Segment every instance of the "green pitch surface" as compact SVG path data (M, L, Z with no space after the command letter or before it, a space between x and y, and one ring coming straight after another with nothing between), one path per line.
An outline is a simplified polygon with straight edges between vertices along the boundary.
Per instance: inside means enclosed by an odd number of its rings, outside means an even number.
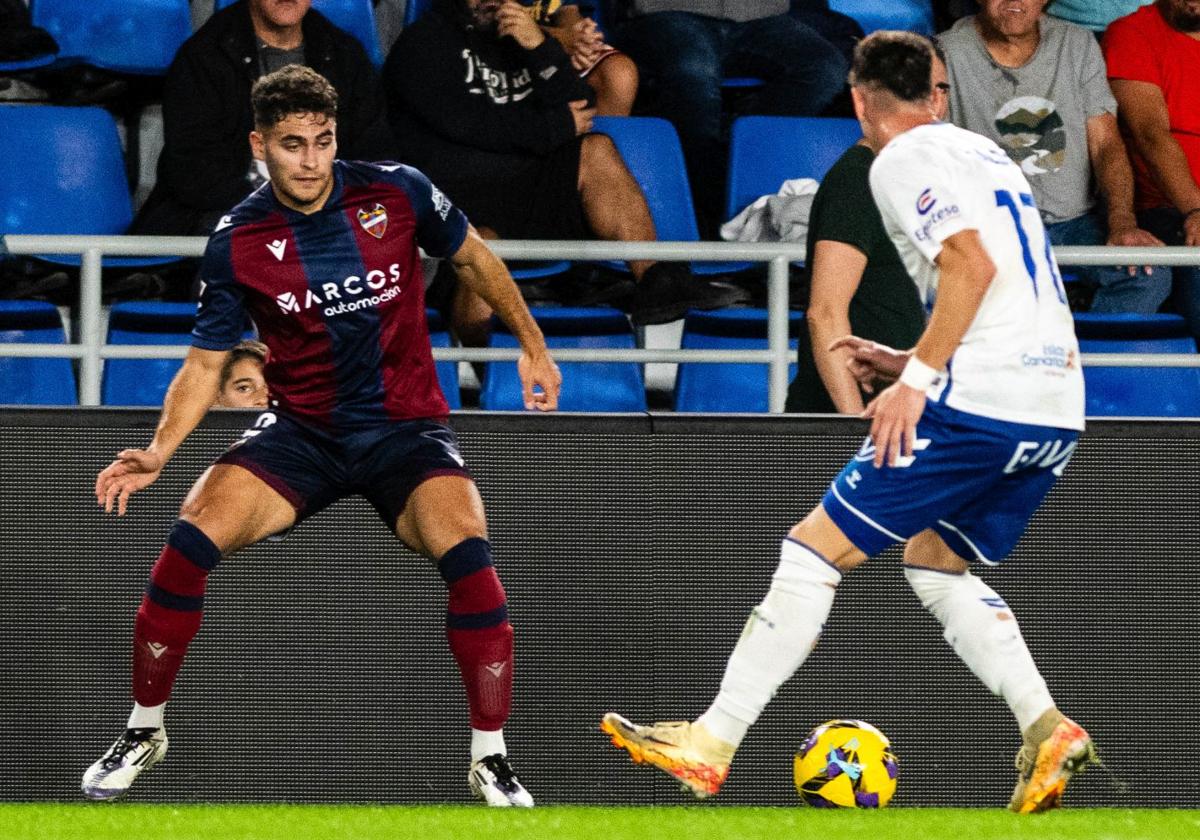
M470 806L139 805L29 804L0 805L0 836L7 840L254 840L444 840L509 840L654 840L661 837L688 840L801 840L805 838L951 840L1164 840L1200 836L1200 811L1134 810L1065 810L1043 815L1021 817L999 810L931 809L888 809L876 812L822 812L799 806L793 809L718 807L547 807L526 811L500 811Z

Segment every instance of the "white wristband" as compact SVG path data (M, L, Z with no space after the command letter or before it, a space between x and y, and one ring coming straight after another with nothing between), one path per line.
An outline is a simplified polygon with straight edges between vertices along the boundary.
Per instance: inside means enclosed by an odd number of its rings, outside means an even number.
M914 354L909 359L904 368L899 379L900 382L914 389L923 392L933 385L939 376L939 372L923 362Z

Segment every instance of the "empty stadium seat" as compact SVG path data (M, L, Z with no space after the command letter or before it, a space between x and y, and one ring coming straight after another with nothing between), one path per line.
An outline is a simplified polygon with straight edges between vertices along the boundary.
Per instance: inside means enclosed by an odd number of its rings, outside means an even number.
M77 403L77 389L70 358L31 358L0 356L0 404L29 405L73 405ZM0 343L65 344L66 337L60 315L56 307L46 302L0 300Z
M931 0L829 0L828 6L832 10L848 16L857 21L867 35L877 30L907 30L930 36L934 34L934 21Z
M1128 416L1200 417L1200 368L1132 367L1107 367L1085 366L1086 414L1093 417ZM1175 315L1152 315L1079 313L1074 316L1081 353L1197 353L1197 346L1182 317Z
M457 362L436 362L436 370L438 381L449 406L453 411L462 407L461 400ZM426 319L430 337L431 346L447 348L453 346L447 325L439 312L433 309L426 309Z
M595 117L592 130L610 137L644 193L655 227L658 241L696 242L700 240L693 202L682 150L676 131L668 120L654 117ZM747 263L692 263L693 271L698 274L724 273L749 267ZM624 263L605 262L612 269L625 270Z
M731 133L727 190L726 219L732 218L761 196L776 194L785 180L800 178L812 178L819 181L846 150L862 137L858 120L846 118L748 116L735 119Z
M560 362L562 381L559 409L565 411L633 412L646 410L645 389L641 366L630 362ZM548 348L635 348L634 334L627 317L620 311L608 308L535 307L531 310L545 336ZM523 397L515 362L489 362L480 394L480 408L493 410L524 410ZM511 348L519 345L498 319L494 319L490 346Z
M190 345L196 310L195 303L139 302L116 303L110 311L107 342L111 344L130 345ZM109 359L105 361L102 388L102 403L106 405L160 406L170 383L182 364L182 359Z
M121 145L113 117L102 108L37 105L0 105L0 136L7 140L0 162L0 234L95 234L116 235L125 233L133 217ZM136 266L157 265L174 262L177 258L130 258L110 257L104 259L104 266ZM45 255L41 258L64 264L79 265L79 256Z
M682 412L767 412L769 408L768 390L769 368L768 364L714 363L691 362L679 364L675 388L675 410ZM691 311L685 319L681 347L685 349L767 349L767 309L745 308L703 312ZM803 331L804 312L792 311L789 315L789 349L797 349L799 337ZM789 381L795 375L796 365L791 363L788 375Z
M31 11L33 23L47 30L60 46L56 65L85 64L113 71L141 75L164 75L178 48L191 34L191 16L187 0L104 0L100 2L82 2L78 0L32 0Z
M380 45L372 0L312 0L312 8L318 11L337 27L357 38L363 45L372 63L377 67L382 65L384 58ZM214 10L221 10L232 4L237 0L216 0ZM408 22L408 8L405 10L405 26ZM419 5L411 0L408 5Z

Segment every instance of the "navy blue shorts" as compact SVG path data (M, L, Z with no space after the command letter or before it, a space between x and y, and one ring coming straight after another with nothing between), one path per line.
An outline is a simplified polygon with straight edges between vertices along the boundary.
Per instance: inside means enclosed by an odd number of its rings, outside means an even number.
M1030 518L1065 467L1075 449L1078 433L1072 430L998 421L963 412L928 402L916 429L917 437L913 455L897 457L896 466L873 467L875 449L869 438L832 484L822 503L829 516L856 547L869 556L931 527L963 559L995 564L1003 560L1017 543Z
M448 425L432 420L399 421L371 429L334 437L267 410L215 463L242 466L272 488L295 508L298 523L344 497L359 494L370 502L391 530L414 489L427 479L447 474L471 478L459 453L456 435Z

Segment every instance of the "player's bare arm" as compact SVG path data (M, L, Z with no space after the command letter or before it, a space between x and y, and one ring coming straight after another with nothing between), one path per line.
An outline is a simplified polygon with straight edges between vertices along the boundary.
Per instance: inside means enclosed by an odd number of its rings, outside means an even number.
M922 374L942 371L965 335L976 315L996 271L994 264L984 248L977 231L969 229L954 234L945 240L936 260L940 273L937 298L928 324L899 380L887 388L868 406L863 415L872 419L870 435L876 449L874 466L894 465L898 455L911 455L916 438L916 426L925 406L925 389L933 381L924 382Z
M549 411L557 409L562 375L548 352L542 333L503 262L489 249L474 227L469 227L466 239L451 259L460 281L485 301L507 326L522 348L522 354L518 361L518 371L522 383L524 404L527 409Z
M220 373L230 351L211 351L192 347L167 391L161 415L152 441L146 449L127 449L120 452L115 461L99 473L94 487L98 503L104 506L106 512L112 512L115 503L118 515L125 515L129 495L144 488L156 480L167 461L182 442L200 422L219 396Z

